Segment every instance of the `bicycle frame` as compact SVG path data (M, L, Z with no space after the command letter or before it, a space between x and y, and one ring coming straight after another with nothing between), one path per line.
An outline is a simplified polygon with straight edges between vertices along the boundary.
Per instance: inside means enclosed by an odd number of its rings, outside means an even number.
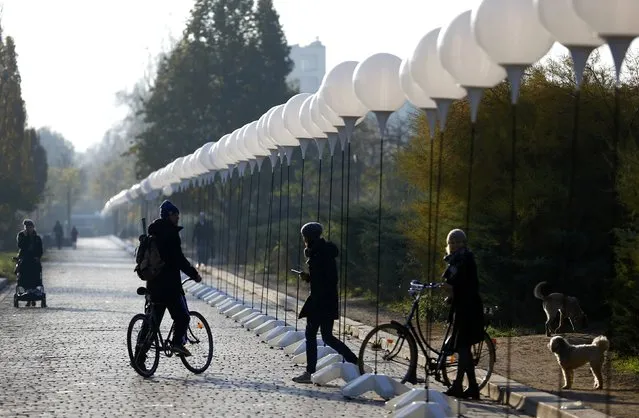
M167 336L165 340L161 333L160 327L161 323L157 323L157 319L154 314L155 313L154 306L154 302L152 302L151 297L149 293L144 293L145 301L144 312L148 319L151 325L150 331L157 333L160 345L160 348L164 353L166 357L171 357L173 353L169 343L172 334L174 330L175 325L173 322ZM182 285L193 279L189 278L182 282ZM143 294L139 293L142 288L138 289L138 294ZM145 221L143 217L143 226Z
M406 318L405 323L401 325L408 330L412 335L415 341L425 357L428 365L427 370L429 370L437 372L440 368L441 363L444 357L444 352L443 348L439 350L436 349L431 346L424 336L422 332L419 320L419 305L422 295L422 291L411 291L410 293L415 297L409 313ZM452 328L451 324L449 324L444 337L444 344L446 343ZM416 320L417 326L413 325L413 317ZM431 352L436 355L431 356ZM429 316L428 321L432 320Z
M160 328L160 324L157 320L154 309L153 310L154 303L150 300L150 296L146 294L145 299L145 314L149 320L151 336L155 333L157 334L161 351L163 351L166 357L171 357L173 354L169 342L172 334L174 330L174 323L172 323L171 327L167 335L166 339L163 338Z
M428 370L435 373L436 380L446 358L453 353L445 351L445 347L452 331L452 322L449 322L443 340L441 349L437 350L430 345L422 332L419 319L419 303L423 293L412 290L411 294L415 297L409 313L403 326L411 333L418 346L422 351L427 360ZM480 341L478 349L479 352L483 351L483 341ZM485 321L484 330L488 327L489 321ZM415 327L412 322L414 316L417 326ZM478 359L473 358L476 367ZM431 351L436 356L428 356ZM449 365L454 365L457 363L453 361ZM428 321L433 321L429 316Z

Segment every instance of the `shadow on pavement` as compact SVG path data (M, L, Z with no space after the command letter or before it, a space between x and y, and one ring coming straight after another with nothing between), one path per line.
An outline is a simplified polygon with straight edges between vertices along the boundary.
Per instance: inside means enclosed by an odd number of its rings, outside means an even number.
M253 381L241 379L237 379L229 380L222 377L206 376L201 376L196 379L187 379L168 376L155 376L144 381L154 384L161 384L165 381L174 381L186 386L214 385L218 388L226 388L230 390L240 388L244 388L253 391L260 392L267 391L281 393L296 396L302 396L315 399L318 398L323 398L346 403L354 403L368 405L383 406L385 402L381 400L355 398L351 399L344 397L340 393L326 392L317 390L300 388L289 386L285 383L280 384L268 383L261 381ZM316 386L308 385L309 389ZM321 386L326 388L332 386ZM335 389L340 389L336 385Z

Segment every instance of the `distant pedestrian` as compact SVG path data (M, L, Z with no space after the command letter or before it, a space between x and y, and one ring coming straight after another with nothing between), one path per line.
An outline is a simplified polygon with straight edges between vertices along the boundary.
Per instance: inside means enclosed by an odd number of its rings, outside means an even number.
M63 232L63 228L59 221L56 221L56 223L54 226L53 231L56 241L57 248L60 249L62 248Z
M79 233L75 226L74 225L71 231L71 238L73 250L77 248L77 240Z
M211 252L211 239L213 232L211 227L205 216L204 212L199 213L199 220L194 226L192 237L192 242L196 248L196 267L202 267L208 263L209 259L209 255Z

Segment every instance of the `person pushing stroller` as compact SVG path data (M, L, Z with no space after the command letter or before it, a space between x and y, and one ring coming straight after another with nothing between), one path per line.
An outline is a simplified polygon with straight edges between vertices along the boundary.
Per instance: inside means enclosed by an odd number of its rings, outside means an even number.
M18 285L26 289L34 289L42 284L41 274L42 268L40 260L43 254L43 247L41 237L36 233L34 222L28 218L23 221L24 229L19 232L16 239L19 252L17 256L18 267L16 273L19 273L19 278ZM28 301L26 306L35 306L35 301Z

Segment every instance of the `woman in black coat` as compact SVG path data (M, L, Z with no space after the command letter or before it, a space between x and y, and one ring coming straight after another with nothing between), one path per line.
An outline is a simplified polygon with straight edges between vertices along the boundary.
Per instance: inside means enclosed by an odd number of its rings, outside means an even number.
M476 265L473 253L467 247L467 241L465 233L459 229L454 229L448 233L446 251L447 255L444 259L448 265L443 275L452 305L451 316L453 327L450 338L447 342L447 348L451 353L458 352L458 367L456 379L446 393L448 395L463 398L479 399L479 389L476 380L471 348L475 344L483 340L484 330L483 306L479 292L479 285ZM464 391L462 386L464 374L468 377L469 387Z
M36 232L34 222L28 218L23 221L24 229L18 233L16 238L19 251L18 255L19 265L18 270L20 275L19 284L26 289L32 289L42 285L41 275L42 269L40 261L43 254L43 246L41 238ZM35 306L35 301L28 301L27 306Z
M338 252L336 245L329 241L324 240L321 236L323 229L322 225L316 222L312 222L304 225L301 230L305 245L305 252L309 273L302 272L299 276L310 283L311 291L300 312L299 318L307 318L307 324L305 332L307 364L306 371L301 375L292 379L298 383L311 383L311 375L316 372L317 354L317 333L320 329L324 343L334 349L344 357L345 361L352 363L357 363L357 356L342 342L332 334L334 320L339 319L338 304L338 277L336 259Z

